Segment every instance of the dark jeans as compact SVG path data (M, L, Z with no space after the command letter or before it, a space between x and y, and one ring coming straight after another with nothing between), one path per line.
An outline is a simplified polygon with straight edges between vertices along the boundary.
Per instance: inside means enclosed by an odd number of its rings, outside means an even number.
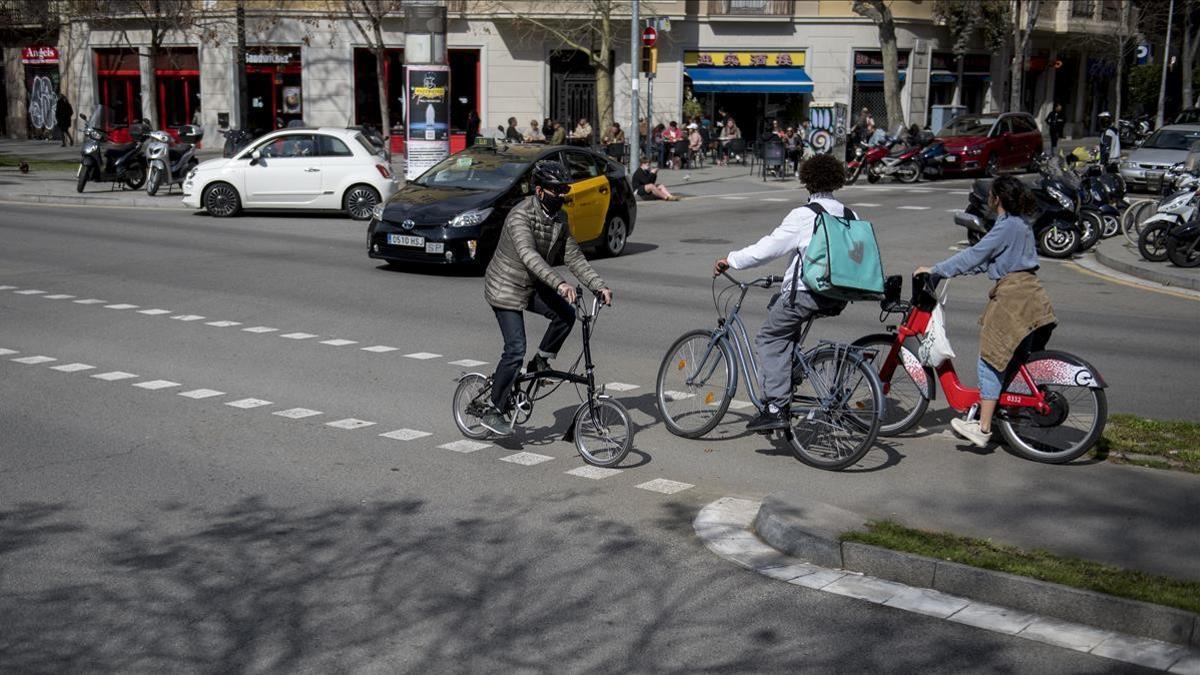
M519 311L493 308L504 339L504 350L493 377L492 402L499 409L504 410L512 385L520 370L526 351L526 337L523 313ZM554 290L543 284L537 284L527 309L551 320L539 346L539 350L556 355L571 332L575 319L575 308Z

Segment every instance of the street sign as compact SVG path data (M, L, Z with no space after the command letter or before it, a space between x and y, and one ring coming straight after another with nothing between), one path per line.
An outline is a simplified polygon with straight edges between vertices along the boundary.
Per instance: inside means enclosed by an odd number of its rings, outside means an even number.
M1151 48L1148 43L1143 43L1138 45L1137 44L1135 55L1136 59L1136 63L1140 65L1149 62Z
M657 31L653 26L648 26L642 31L641 38L642 44L647 47L652 47L656 44L657 36Z

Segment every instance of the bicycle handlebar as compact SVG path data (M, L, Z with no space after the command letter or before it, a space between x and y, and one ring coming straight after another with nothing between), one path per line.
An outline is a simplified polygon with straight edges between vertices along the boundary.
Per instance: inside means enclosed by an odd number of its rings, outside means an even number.
M773 275L757 278L748 282L741 282L728 273L728 268L721 269L721 274L727 278L732 283L742 288L753 286L760 287L766 289L777 283L781 284L784 280L782 276Z

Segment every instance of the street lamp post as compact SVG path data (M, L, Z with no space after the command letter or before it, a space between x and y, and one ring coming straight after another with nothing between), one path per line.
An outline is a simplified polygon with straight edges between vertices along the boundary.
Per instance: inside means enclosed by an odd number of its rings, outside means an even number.
M631 122L629 128L631 132L627 136L630 140L629 166L631 174L638 165L640 139L638 130L640 49L639 10L640 0L632 0L632 10L630 30L631 104Z

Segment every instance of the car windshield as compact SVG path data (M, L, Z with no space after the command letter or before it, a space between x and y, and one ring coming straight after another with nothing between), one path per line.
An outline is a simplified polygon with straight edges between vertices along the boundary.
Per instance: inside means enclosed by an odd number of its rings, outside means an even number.
M1180 130L1162 129L1151 135L1141 147L1151 149L1182 150L1187 151L1193 142L1200 139L1200 127L1193 130Z
M1195 124L1200 123L1200 109L1189 109L1183 111L1178 114L1173 123L1176 124Z
M962 116L955 119L940 131L938 135L944 137L986 136L999 118L994 116Z
M523 174L530 163L528 158L501 152L475 151L466 151L450 156L427 171L413 182L417 185L431 187L456 187L485 190L497 190L509 188L516 178Z
M354 137L355 141L359 143L360 146L367 150L368 154L375 155L384 155L384 148L373 143L370 138L361 133L357 133Z

